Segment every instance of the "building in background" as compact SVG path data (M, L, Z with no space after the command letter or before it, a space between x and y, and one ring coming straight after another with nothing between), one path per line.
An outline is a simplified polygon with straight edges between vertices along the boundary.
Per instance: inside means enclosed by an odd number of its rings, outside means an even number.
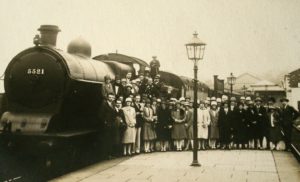
M277 103L279 103L281 98L285 97L286 95L285 91L283 87L272 82L267 80L261 80L257 82L257 83L249 85L248 91L250 91L254 96L259 97L266 101L271 97L275 98Z
M233 88L233 91L241 93L243 93L245 89L243 88L250 88L250 86L260 81L261 81L261 79L249 73L244 73L242 74L238 76L237 76L235 84ZM229 89L228 83L227 86Z
M286 92L286 95L287 97L290 101L290 105L292 106L299 111L300 109L300 68L291 72L287 75L284 76L283 85Z

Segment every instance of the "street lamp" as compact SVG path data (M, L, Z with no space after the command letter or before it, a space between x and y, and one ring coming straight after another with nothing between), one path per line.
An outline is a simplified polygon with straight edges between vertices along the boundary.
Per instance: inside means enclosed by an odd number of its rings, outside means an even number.
M242 89L244 93L244 98L246 96L246 92L248 88L244 85L243 85Z
M194 63L194 101L193 106L194 110L193 115L194 113L193 128L193 139L194 143L193 150L193 160L191 166L200 166L199 162L198 161L198 144L197 140L198 136L197 119L197 100L198 82L197 78L198 66L198 61L203 59L204 53L205 48L206 44L200 40L197 36L198 36L197 32L195 32L191 41L186 44L185 44L187 52L188 58L188 59L193 61Z
M236 80L236 78L233 74L232 72L228 78L227 76L227 81L230 86L231 96L232 98L233 86L235 84Z

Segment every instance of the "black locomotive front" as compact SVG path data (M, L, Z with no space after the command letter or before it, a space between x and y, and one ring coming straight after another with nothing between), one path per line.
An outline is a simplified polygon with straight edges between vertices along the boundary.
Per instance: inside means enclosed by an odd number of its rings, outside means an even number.
M59 100L63 97L64 90L67 79L67 72L61 57L52 50L45 47L35 47L24 51L15 57L8 66L5 73L5 88L7 96L10 101L10 111L15 112L13 111L31 112L29 111L50 112L54 108L49 108L49 107L57 104Z

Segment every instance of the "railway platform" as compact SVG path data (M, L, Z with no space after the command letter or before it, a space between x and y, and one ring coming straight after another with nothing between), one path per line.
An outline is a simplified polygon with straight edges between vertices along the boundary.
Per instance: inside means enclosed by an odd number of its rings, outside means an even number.
M52 180L52 182L96 182L100 181L107 182L161 182L173 182L212 181L216 182L221 181L252 182L250 181L291 182L300 182L300 164L290 152L278 151L248 150L233 150L229 151L213 150L199 152L199 161L202 167L191 167L192 155L192 151L180 152L159 152L147 154L143 154L131 157L112 160L98 163L80 170L70 173Z

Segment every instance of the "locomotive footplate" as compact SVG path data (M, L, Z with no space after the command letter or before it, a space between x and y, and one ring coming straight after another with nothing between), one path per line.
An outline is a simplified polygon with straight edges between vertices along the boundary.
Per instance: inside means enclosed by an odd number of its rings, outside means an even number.
M98 132L97 130L87 130L83 131L73 131L54 133L26 133L16 132L12 133L8 132L4 132L0 133L0 140L2 147L10 151L25 153L36 155L43 155L48 154L52 152L66 150L73 148L84 146L89 143L87 141L91 142L96 139Z

